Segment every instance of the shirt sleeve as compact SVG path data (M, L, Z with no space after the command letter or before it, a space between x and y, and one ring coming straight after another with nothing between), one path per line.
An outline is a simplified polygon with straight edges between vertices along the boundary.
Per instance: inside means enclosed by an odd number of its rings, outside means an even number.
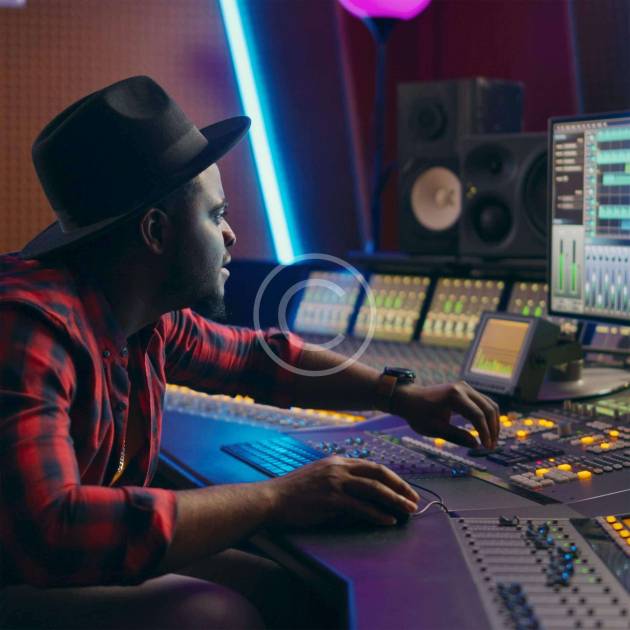
M261 403L287 407L293 403L296 373L292 368L298 366L305 343L296 335L273 328L257 331L253 329L221 325L206 319L187 308L165 316L165 347L166 375L169 383L183 385L209 393L239 394L248 395Z
M132 487L113 488L82 485L71 435L71 423L80 420L71 416L77 378L72 358L72 344L63 327L49 320L33 306L0 305L0 583L25 583L42 586L139 583L152 575L163 557L173 536L176 516L175 493L166 490Z

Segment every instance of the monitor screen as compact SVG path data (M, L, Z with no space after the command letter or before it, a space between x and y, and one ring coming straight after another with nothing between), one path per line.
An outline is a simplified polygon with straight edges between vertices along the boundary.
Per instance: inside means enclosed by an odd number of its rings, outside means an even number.
M550 244L549 261L550 309L552 313L615 321L630 321L630 113L550 119Z
M474 350L468 369L470 373L488 377L508 380L512 380L515 370L519 364L519 360L530 325L529 321L516 321L499 318L491 317L485 320L485 325L480 334L479 342Z

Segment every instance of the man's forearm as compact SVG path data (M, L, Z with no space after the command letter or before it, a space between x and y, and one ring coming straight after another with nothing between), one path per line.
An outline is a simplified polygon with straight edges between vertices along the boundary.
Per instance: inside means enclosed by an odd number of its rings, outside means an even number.
M177 519L174 537L168 550L158 569L157 574L172 572L190 564L202 557L221 551L252 535L256 531L271 523L274 507L273 493L265 482L246 484L217 486L194 490L177 491Z
M376 370L357 361L353 361L342 370L328 375L317 375L321 371L336 367L346 361L347 357L331 351L318 349L307 343L298 368L309 371L311 375L299 374L296 378L294 405L298 406L331 409L372 409L376 400L376 386L380 373Z

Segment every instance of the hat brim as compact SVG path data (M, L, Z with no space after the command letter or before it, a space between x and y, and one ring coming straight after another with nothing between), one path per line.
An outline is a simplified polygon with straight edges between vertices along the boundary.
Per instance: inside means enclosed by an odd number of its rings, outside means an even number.
M166 197L176 189L199 174L231 150L242 138L250 127L251 121L247 116L238 116L221 121L200 130L208 142L206 148L193 159L187 167L176 172L161 182L145 201L117 216L67 232L63 231L59 222L54 222L32 239L20 252L21 257L25 259L41 258L58 254L104 234L135 214L147 209Z

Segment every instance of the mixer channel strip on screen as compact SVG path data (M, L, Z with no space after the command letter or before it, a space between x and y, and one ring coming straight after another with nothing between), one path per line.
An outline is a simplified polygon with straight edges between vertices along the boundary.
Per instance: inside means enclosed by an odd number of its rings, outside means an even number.
M452 278L439 278L422 330L421 340L424 344L444 347L467 348L473 339L482 311L496 311L499 305L505 282L499 280Z
M364 294L352 335L362 338L368 336L371 325L373 329L373 339L379 340L408 341L412 339L430 283L429 277L403 275L373 274L370 278L369 284L374 300L372 306L368 296Z

